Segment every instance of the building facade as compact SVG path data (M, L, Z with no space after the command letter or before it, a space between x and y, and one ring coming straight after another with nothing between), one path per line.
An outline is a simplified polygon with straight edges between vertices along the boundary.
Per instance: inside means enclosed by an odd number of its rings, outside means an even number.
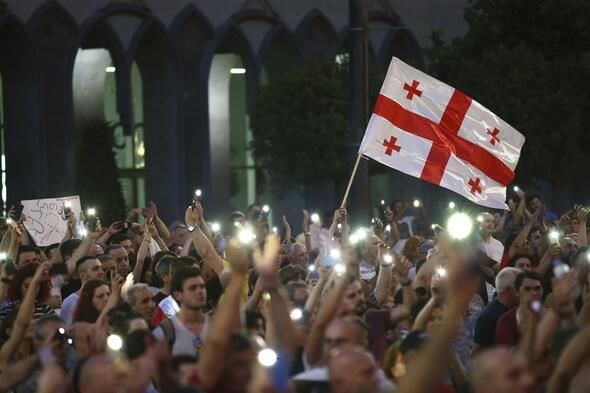
M343 51L348 34L348 0L335 0L0 0L0 123L2 127L2 182L3 200L10 204L23 199L64 196L74 193L74 174L73 148L79 131L93 122L109 122L115 126L116 152L127 206L142 206L148 200L158 201L160 213L167 219L177 218L196 187L209 194L208 207L214 212L242 209L250 202L273 198L262 185L264 176L258 172L247 148L250 138L248 118L260 86L270 84L293 66L316 57L334 57ZM369 0L369 62L384 69L394 55L414 64L424 65L420 48L428 45L430 32L440 30L446 39L464 34L465 26L462 16L466 0ZM297 196L288 196L277 204L297 205Z

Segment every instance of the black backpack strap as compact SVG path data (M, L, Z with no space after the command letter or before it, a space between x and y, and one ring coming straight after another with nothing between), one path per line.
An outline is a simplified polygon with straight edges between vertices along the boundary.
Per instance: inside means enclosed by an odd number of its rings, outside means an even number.
M162 329L166 340L170 349L171 351L173 347L175 342L175 329L174 325L170 319L164 319L159 325Z

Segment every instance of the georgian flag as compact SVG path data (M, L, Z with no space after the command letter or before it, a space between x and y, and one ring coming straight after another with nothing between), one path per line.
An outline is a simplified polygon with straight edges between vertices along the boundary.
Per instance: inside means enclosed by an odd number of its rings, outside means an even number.
M475 203L492 208L505 209L506 187L513 179L525 137L485 107L459 91L406 64L394 57L390 65L383 85L360 147L360 153L394 169L444 187L460 194Z

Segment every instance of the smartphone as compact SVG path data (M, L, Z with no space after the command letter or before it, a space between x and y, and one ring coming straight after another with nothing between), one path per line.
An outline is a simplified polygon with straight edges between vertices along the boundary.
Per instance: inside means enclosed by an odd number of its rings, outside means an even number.
M534 300L530 305L531 310L536 314L540 314L542 310L542 305L540 301L538 300Z
M10 258L6 257L6 258L1 260L0 263L4 265L5 265L6 272L11 275L15 273L16 273L17 269L16 265L14 263Z
M91 231L94 231L96 227L98 219L98 216L92 215L94 216L87 217L87 221L88 227Z
M56 263L58 264L53 264L49 270L50 277L51 276L66 275L68 271L67 264L65 263Z

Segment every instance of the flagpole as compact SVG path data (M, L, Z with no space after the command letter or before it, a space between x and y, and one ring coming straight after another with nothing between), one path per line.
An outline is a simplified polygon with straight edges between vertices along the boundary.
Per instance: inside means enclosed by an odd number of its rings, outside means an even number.
M343 199L341 206L341 208L345 208L346 204L350 190L358 168L362 155L361 153L358 153L358 155L351 174L345 193Z

